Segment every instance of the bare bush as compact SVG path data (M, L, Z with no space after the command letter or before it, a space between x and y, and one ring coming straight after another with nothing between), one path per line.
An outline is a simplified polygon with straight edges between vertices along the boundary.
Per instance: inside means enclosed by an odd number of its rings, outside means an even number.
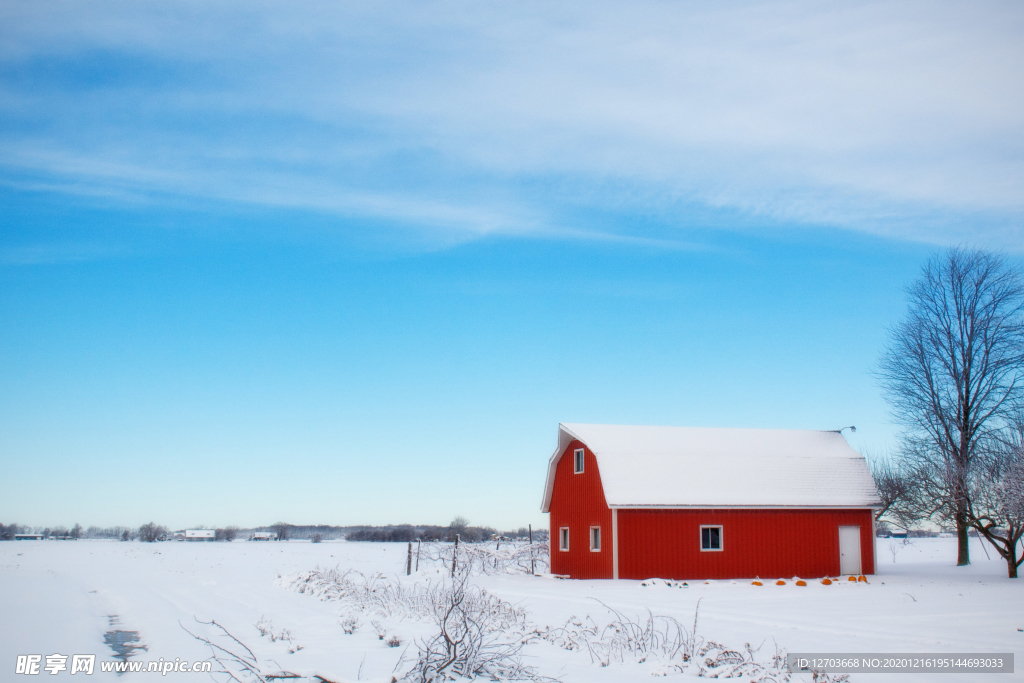
M271 642L284 641L291 643L295 638L287 628L283 628L279 631L274 630L272 621L268 621L264 615L254 625L263 637L269 638Z
M535 668L524 664L522 656L523 647L538 638L538 632L530 627L524 610L494 596L479 587L468 584L468 572L459 572L451 582L431 586L431 615L439 630L435 636L418 642L418 652L413 665L400 680L418 683L433 683L467 678L486 677L492 680L533 681L552 680L540 675Z
M355 570L341 571L337 568L324 570L318 569L286 577L279 577L278 582L283 587L328 601L341 601L359 610L395 618L411 617L423 619L430 616L431 584L404 584L396 579L390 579L379 573L365 575Z
M167 529L160 525L151 522L140 526L138 533L139 540L145 542L153 542L164 539L167 534Z
M752 648L750 643L745 643L743 650L733 650L713 641L709 641L701 647L697 658L698 676L708 678L743 678L752 683L785 683L792 678L786 666L786 652L776 647L773 653L766 662L759 662L756 655L762 647ZM839 677L835 682L844 681L849 677Z
M549 565L549 552L547 542L529 543L510 541L493 541L484 543L460 543L456 549L455 544L443 543L425 543L420 551L423 559L428 563L441 566L450 572L454 563L458 571L466 570L471 574L484 574L488 575L530 573L536 571L547 573Z
M360 620L355 615L345 615L339 618L339 622L345 634L350 635L354 634L361 624Z
M539 634L546 641L568 650L587 652L592 662L603 666L630 661L660 664L651 672L660 675L680 673L695 665L698 676L709 678L742 678L747 681L765 683L782 683L792 678L786 667L786 652L776 647L766 661L759 661L756 655L762 647L752 648L748 642L742 650L731 649L713 641L706 641L697 634L699 600L690 629L673 617L655 615L648 610L646 615L633 618L600 602L612 617L601 627L590 615L583 619L572 617L562 627L546 629Z
M688 665L703 642L696 634L699 605L695 611L692 629L686 629L675 617L655 616L649 610L645 618L632 619L598 601L613 617L604 626L600 626L589 616L583 619L571 617L562 627L544 630L541 634L543 639L567 650L587 651L592 662L607 666L613 662L622 662L632 659L638 662L644 662L651 658L681 671Z
M902 539L891 539L888 545L888 549L892 556L893 563L895 563L897 555L901 550L908 546L913 545L909 538Z
M371 626L373 627L378 639L383 641L388 633L388 629L382 625L380 621L376 620L371 620Z
M501 680L547 680L521 661L521 649L538 638L539 632L528 623L526 611L468 583L469 572L461 569L453 579L422 583L406 583L377 574L367 576L355 571L323 570L318 569L291 577L283 577L278 581L285 587L326 600L337 600L357 610L392 618L410 618L433 621L439 627L436 635L416 643L417 653L401 680L422 683L452 680L456 676L485 676ZM345 633L352 634L358 626L358 618L350 613L340 620ZM374 619L371 623L380 639L387 638L387 629ZM390 646L397 647L402 640L396 639Z
M211 658L221 668L216 673L223 673L231 680L241 683L267 683L268 679L261 670L260 664L255 654L225 628L214 620L204 622L197 619L198 624L211 627L214 632L210 637L194 633L179 623L184 630L197 640L207 645L211 652Z
M311 683L337 683L338 677L318 671L293 671L281 670L277 665L266 665L260 662L252 650L225 628L214 620L207 622L196 619L196 623L201 627L206 627L207 635L195 633L178 622L187 633L210 648L211 658L220 668L210 673L220 674L237 683L274 683L281 680L305 680ZM290 648L292 653L302 647Z
M279 579L279 585L325 600L342 601L349 609L396 619L410 618L433 621L437 628L435 635L415 641L416 653L408 660L403 655L398 668L406 672L395 676L408 683L435 683L480 677L496 680L552 681L524 663L523 648L540 640L571 651L586 652L594 663L606 666L614 662L635 661L661 665L651 672L666 675L695 668L698 675L709 678L738 678L755 683L782 683L792 678L785 668L786 652L776 647L772 656L758 658L759 648L732 649L697 636L698 610L689 629L675 618L650 613L634 619L601 603L612 617L601 625L589 616L583 619L572 618L560 627L539 629L531 623L525 610L470 584L470 568L462 567L452 579L413 583L377 574L367 576L355 571L317 570ZM379 620L370 620L378 638L394 648L402 643ZM354 633L360 622L357 616L347 611L340 621L346 633Z

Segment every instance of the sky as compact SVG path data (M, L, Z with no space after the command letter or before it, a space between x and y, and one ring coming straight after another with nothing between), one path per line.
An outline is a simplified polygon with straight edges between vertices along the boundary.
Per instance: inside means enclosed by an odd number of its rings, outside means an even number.
M873 370L906 306L905 289L932 253L955 244L996 250L1021 265L1024 240L1024 7L1014 2L720 2L462 2L380 3L7 0L0 13L0 520L31 525L206 525L447 523L457 515L498 528L547 525L539 501L559 422L816 429L858 426L850 445L874 458L895 449L899 439Z

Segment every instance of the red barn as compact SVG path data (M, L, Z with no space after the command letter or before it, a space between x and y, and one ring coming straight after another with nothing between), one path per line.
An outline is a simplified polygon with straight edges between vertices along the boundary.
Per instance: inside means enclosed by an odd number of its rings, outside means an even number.
M550 460L541 510L550 513L552 573L583 579L610 578L710 579L815 577L874 573L874 510L881 506L864 457L852 449L838 431L723 429L576 424L560 424L557 447Z

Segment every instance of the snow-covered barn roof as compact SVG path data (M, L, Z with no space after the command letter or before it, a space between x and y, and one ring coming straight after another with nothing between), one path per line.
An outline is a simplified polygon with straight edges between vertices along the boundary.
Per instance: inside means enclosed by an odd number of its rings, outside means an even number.
M579 424L559 424L558 446L550 460L541 511L549 512L556 465L567 446L574 440L582 441L596 456L606 500L610 507L873 507L881 505L864 456L853 450L839 432L831 431L699 428Z

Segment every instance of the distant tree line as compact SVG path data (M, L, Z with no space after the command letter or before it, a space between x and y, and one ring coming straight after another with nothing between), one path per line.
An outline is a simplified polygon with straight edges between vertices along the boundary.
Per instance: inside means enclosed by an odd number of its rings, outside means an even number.
M420 540L433 542L442 541L453 542L457 536L463 542L482 542L497 537L519 540L527 540L531 531L526 527L500 532L491 527L472 526L463 518L459 517L447 526L420 525L357 526L347 533L347 541L404 542ZM535 529L532 534L535 541L547 540L548 535L547 529Z
M492 527L479 527L465 526L458 530L448 527L428 525L419 526L409 525L389 525L387 526L367 526L356 529L348 533L346 537L348 541L404 542L420 540L425 541L454 541L457 534L462 542L476 542L489 540L497 533Z
M462 542L482 542L496 537L527 540L530 530L526 527L500 532L491 527L472 526L465 518L457 517L448 526L411 524L376 526L369 525L347 526L317 525L297 525L281 522L262 527L242 528L231 526L215 529L214 540L229 542L241 538L248 538L257 531L274 533L278 540L296 539L317 542L328 540L368 541L377 542L442 541L453 542L457 536ZM0 525L0 540L13 540L16 533L38 533L47 538L81 538L152 542L170 540L174 533L165 526L151 521L136 528L123 526L103 527L91 526L85 529L77 523L70 529L63 527L30 527L18 524ZM534 541L547 540L547 529L533 529Z
M29 527L27 526L14 523L8 525L0 524L0 540L14 540L15 536L19 534L37 534L41 535L45 538L68 538L76 540L85 537L85 532L80 524L75 524L70 530L63 526L52 528Z

